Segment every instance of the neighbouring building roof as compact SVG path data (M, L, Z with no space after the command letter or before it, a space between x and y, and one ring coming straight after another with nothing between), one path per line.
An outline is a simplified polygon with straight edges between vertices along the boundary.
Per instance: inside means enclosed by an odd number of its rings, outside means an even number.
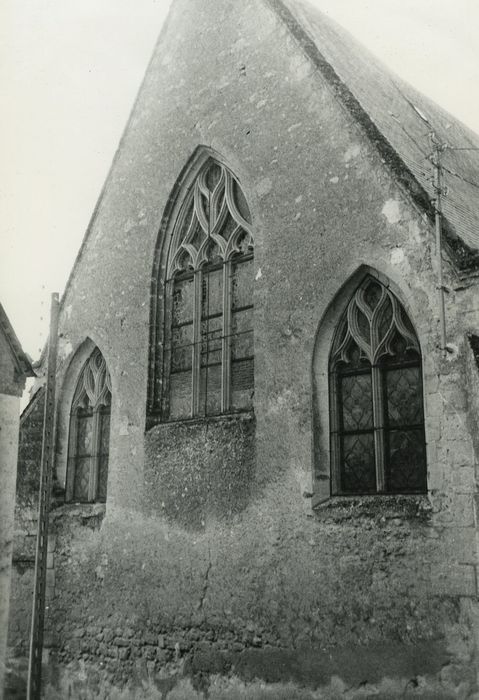
M392 166L397 168L398 162L394 163L394 154L400 159L419 187L414 188L414 183L404 183L417 190L412 194L422 205L430 208L429 214L433 213L430 203L434 196L432 177L433 171L428 157L432 151L428 135L428 126L419 115L425 115L440 141L449 144L442 157L447 194L443 199L446 236L460 266L466 268L479 262L479 137L458 120L395 75L349 34L334 22L306 2L299 0L268 0L270 5L287 25L306 54L333 86L337 94L366 128ZM453 150L457 148L478 150Z
M13 357L17 365L19 373L24 376L34 377L35 374L32 368L30 360L23 350L4 309L0 302L0 329L6 339L7 343L10 348Z

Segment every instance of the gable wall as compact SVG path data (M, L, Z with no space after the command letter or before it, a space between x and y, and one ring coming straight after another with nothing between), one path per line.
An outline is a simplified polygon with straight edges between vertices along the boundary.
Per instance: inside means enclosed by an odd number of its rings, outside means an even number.
M475 684L470 670L475 647L470 629L471 600L476 594L476 534L473 508L475 455L466 418L466 396L461 372L470 353L464 337L463 308L468 308L468 327L479 324L478 306L472 291L450 294L447 300L449 338L458 348L444 361L437 350L438 334L431 228L399 190L375 150L306 59L279 20L261 2L177 1L147 76L62 307L59 387L63 385L73 355L87 336L100 347L113 381L111 458L107 509L61 506L53 517L55 597L47 620L51 653L50 697L65 695L68 684L97 696L112 684L122 688L130 681L149 698L164 689L165 674L176 684L185 673L201 686L202 674L233 674L241 678L329 685L333 673L348 685L387 683L398 689L413 676L424 675L433 692L454 692L459 682ZM255 463L247 438L242 455L247 473L231 486L241 488L241 509L217 509L216 492L198 470L198 451L231 454L231 435L223 425L212 431L207 443L201 430L160 426L144 435L148 365L150 276L161 217L176 179L199 143L220 151L240 181L252 212L255 235ZM313 514L310 495L317 489L313 476L325 466L313 460L313 422L312 361L317 329L335 295L362 263L376 269L393 280L415 324L423 352L431 498L337 499ZM200 506L192 519L187 516L192 484ZM182 464L168 447L181 439ZM318 401L328 401L319 379ZM65 458L65 436L59 436L59 450ZM161 476L155 492L150 477ZM90 669L83 681L79 669Z

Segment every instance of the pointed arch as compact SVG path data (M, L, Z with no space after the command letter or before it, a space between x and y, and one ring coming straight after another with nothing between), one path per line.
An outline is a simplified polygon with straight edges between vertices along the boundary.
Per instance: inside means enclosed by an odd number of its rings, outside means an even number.
M404 305L385 277L371 270L362 269L338 296L331 306L337 310L319 330L315 350L315 402L323 401L328 392L329 412L326 418L324 408L316 406L315 456L322 461L315 471L323 491L327 480L331 494L418 493L426 491L426 451L425 447L421 349L417 334ZM320 337L321 332L328 337L326 348L324 337ZM330 464L326 470L325 453ZM321 345L322 360L317 356Z
M66 486L66 500L77 502L106 502L108 473L111 401L112 391L110 374L101 351L95 346L85 362L78 376L70 408Z
M164 215L153 268L148 410L151 419L175 420L251 409L254 379L253 326L253 265L254 243L251 216L240 182L221 156L207 147L197 149L175 186Z

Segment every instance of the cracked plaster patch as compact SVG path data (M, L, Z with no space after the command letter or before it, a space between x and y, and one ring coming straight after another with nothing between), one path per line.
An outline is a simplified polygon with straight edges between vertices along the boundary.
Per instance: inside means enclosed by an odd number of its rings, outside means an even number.
M260 180L256 186L256 190L258 197L262 197L266 195L271 191L272 187L272 182L270 178L262 178L264 179Z
M391 225L397 223L401 220L400 207L400 203L398 200L390 199L385 202L385 203L382 209L382 213L386 218Z
M405 258L405 254L403 249L401 248L397 248L392 251L390 259L391 260L391 264L395 265L399 265L403 262Z
M72 353L73 349L72 343L64 338L59 338L58 345L58 354L61 359L65 359L69 355Z
M358 157L360 154L361 150L360 146L358 144L351 146L345 153L343 158L346 163L347 163L354 158Z
M123 416L120 423L119 430L119 435L121 436L125 436L129 434L129 422L127 416Z

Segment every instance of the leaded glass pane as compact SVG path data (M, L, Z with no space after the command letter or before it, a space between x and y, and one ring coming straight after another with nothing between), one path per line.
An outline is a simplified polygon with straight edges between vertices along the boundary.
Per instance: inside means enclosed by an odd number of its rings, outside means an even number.
M419 344L412 325L400 303L388 288L371 278L366 278L353 295L339 325L340 331L336 334L330 357L330 367L333 377L332 409L334 413L332 441L338 454L335 468L340 471L342 492L368 493L376 491L376 472L380 475L387 492L420 491L426 489L426 475L421 372Z
M99 417L99 451L97 459L97 467L98 471L97 480L97 499L101 501L106 501L108 473L109 451L110 425L110 414L108 410L101 410Z
M348 343L345 354L347 362L338 362L337 365L338 369L345 370L364 369L370 367L370 363L363 356L360 349L356 343L352 340Z
M73 499L76 501L80 501L84 502L89 500L89 484L91 464L91 457L79 457L77 456L75 460L74 469L74 478Z
M239 184L227 168L210 158L201 169L186 198L177 225L173 231L171 248L166 262L167 278L174 281L172 286L167 287L167 293L173 293L173 306L170 325L165 334L166 360L166 371L170 373L170 382L165 382L170 392L169 400L165 397L164 406L169 418L177 418L188 415L198 407L200 414L229 410L233 404L223 405L225 399L234 401L232 386L222 388L221 381L230 380L232 359L252 355L252 316L235 319L236 331L232 330L230 322L231 313L253 307L253 270L252 261L253 241L248 208ZM233 337L232 352L223 357L223 349L230 345L229 337ZM186 249L190 274L182 271L187 268L183 259ZM226 271L230 276L225 289L224 280ZM244 333L250 335L248 339L237 340ZM241 256L247 252L249 260L243 260ZM157 354L162 346L158 343ZM153 401L157 405L156 394Z
M250 212L247 204L246 199L240 187L235 180L233 186L234 190L235 200L239 211L241 215L246 221L250 222L251 218Z
M221 316L215 316L203 321L202 326L201 361L202 366L221 363L222 357L223 320Z
M193 332L193 328L192 324L188 324L172 329L171 371L174 372L187 370L191 368L192 364Z
M202 299L202 318L207 318L212 315L222 314L223 310L223 268L210 270L203 272Z
M238 225L232 217L228 214L224 223L221 229L221 235L224 239L228 241L233 233L236 229Z
M426 486L425 449L423 427L415 429L389 431L387 443L387 491L392 492L411 492L424 490Z
M358 309L357 312L357 327L362 338L369 344L370 338L370 326L369 321L363 312Z
M71 432L69 451L69 470L67 476L67 495L73 500L85 502L97 499L98 491L94 493L93 488L99 474L99 463L103 460L107 466L108 458L110 426L111 380L103 356L97 347L93 352L85 364L79 378L73 399L70 428ZM107 479L106 473L101 479Z
M192 322L194 305L194 281L192 276L184 279L175 279L174 284L173 296L172 321L172 326L178 326L185 323Z
M191 417L192 376L192 370L188 371L172 373L170 376L170 417L173 419Z
M91 412L85 413L80 409L77 414L77 435L76 456L87 456L92 454L93 421L93 415Z
M236 237L236 243L238 254L243 255L251 254L253 246L253 242L251 234L245 231L246 230L241 230Z
M372 280L367 284L364 294L364 298L367 305L373 310L374 310L378 303L381 298L382 292L382 288L380 284Z
M253 302L253 287L254 283L253 270L253 259L249 259L241 262L234 263L232 267L232 311L241 308L251 306Z
M399 426L416 425L421 423L423 419L422 404L422 391L419 367L405 367L401 368L388 370L385 374L385 379L387 402L387 418L389 426Z
M209 190L212 191L214 190L220 179L222 171L221 167L217 162L211 161L207 170L206 175L206 182Z
M204 411L205 415L215 415L221 413L221 364L217 364L201 368L200 381L200 412Z
M252 405L254 390L254 360L253 358L245 360L232 361L231 370L231 393L232 407L234 410L249 409Z
M108 465L109 459L108 455L100 455L98 459L98 474L97 495L97 499L102 502L106 501L107 491L108 469Z
M343 435L342 440L341 488L344 493L370 493L376 490L374 439L372 433L362 433L364 434Z
M386 335L390 327L393 317L393 312L391 303L388 298L380 313L380 318L378 323L379 337L380 342Z
M204 231L198 221L194 226L193 233L189 240L190 244L197 250L199 250L201 246L207 237L207 235Z
M340 376L340 394L342 406L342 429L345 431L355 431L372 428L373 424L373 411L372 398L371 374L359 374Z
M99 425L99 453L104 455L108 455L109 451L110 424L110 413L106 411L102 411L100 414Z
M253 323L253 309L252 308L232 313L231 326L231 351L233 359L239 359L253 356L254 352Z

